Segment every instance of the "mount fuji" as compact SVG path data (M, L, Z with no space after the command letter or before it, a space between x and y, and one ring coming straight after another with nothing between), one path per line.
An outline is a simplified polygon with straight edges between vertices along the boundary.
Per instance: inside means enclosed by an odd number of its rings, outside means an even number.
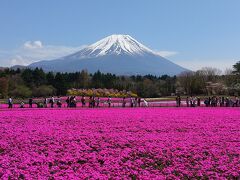
M73 72L80 71L85 69L89 71L87 72L93 73L99 70L104 73L112 73L118 75L145 75L149 74L156 75L176 75L184 71L188 70L156 54L157 53L140 43L129 35L111 35L75 53L58 59L45 61L40 61L29 65L28 67L33 68L37 67L41 68L46 71L63 72Z

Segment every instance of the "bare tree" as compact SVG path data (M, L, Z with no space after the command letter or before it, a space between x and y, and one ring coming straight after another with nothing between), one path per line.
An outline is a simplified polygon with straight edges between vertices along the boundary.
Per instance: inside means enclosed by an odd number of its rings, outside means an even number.
M221 75L222 73L223 72L219 69L211 67L206 67L202 68L201 70L199 70L204 77L206 81L216 81L217 77Z

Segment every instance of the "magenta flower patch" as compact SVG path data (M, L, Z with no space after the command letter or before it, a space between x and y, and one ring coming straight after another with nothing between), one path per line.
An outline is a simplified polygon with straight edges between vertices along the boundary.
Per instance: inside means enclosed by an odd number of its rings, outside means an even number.
M163 179L167 177L171 179L208 179L235 179L240 178L240 108L151 108L121 109L113 108L111 109L18 109L0 111L0 179L7 179L77 179Z

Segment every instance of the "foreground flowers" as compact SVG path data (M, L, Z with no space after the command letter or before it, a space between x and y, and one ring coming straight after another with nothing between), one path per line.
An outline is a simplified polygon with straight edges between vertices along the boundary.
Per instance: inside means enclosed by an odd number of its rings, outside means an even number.
M50 179L54 178L71 179L75 178L102 179L112 178L117 179L139 179L160 179L165 177L174 178L227 178L231 179L240 177L240 108L234 108L146 108L138 108L134 109L55 109L36 109L32 110L26 109L20 109L0 111L1 115L0 120L0 178L25 179Z

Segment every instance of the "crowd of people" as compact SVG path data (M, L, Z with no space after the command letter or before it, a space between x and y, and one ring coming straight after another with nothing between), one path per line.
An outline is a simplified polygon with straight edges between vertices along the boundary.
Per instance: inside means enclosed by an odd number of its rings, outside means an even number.
M239 97L235 96L234 98L224 97L220 97L212 96L214 97L209 97L204 100L204 104L208 107L218 107L216 106L225 107L223 106L228 107L240 107L240 102Z
M50 107L52 108L56 107L61 108L64 103L64 107L71 108L76 108L78 103L81 103L82 108L83 107L95 108L102 107L111 107L115 106L120 107L147 107L150 105L149 104L145 99L137 97L132 97L128 98L122 97L124 98L116 100L113 103L111 97L100 99L100 97L91 96L89 97L82 96L78 101L76 96L68 96L64 101L64 99L60 97L56 98L54 97L46 98L42 101L38 99L34 101L33 98L29 98L28 103L28 107L23 100L20 104L20 108L22 108L27 107L32 108L34 103L39 108L46 108ZM240 107L240 101L239 97L235 96L234 98L226 97L223 96L221 97L214 96L201 99L200 97L194 97L192 96L184 98L184 101L180 96L176 96L176 106L179 107L183 106L192 107L198 107L202 106L211 107ZM13 98L9 96L8 101L8 108L13 108Z
M62 107L65 100L66 107L69 108L76 108L78 102L76 96L68 96L64 101L61 97L55 98L54 97L48 98L44 98L44 100L43 101L37 100L34 102L33 98L29 98L28 103L28 108L32 108L34 103L39 108L43 108L52 107L50 108L56 107L60 108ZM113 105L111 97L105 98L102 100L98 97L93 96L87 97L83 96L79 99L82 107L86 107L93 108L97 107L104 106L110 107L115 106ZM123 97L122 100L118 101L118 105L116 106L126 107L127 103L131 107L141 107L141 103L143 103L143 106L147 107L148 105L147 101L143 99L137 97L135 98L132 97L127 99L128 98ZM8 108L13 108L13 101L12 97L8 97ZM20 104L20 108L22 108L26 107L26 106L23 100Z
M191 97L186 97L186 106L189 107L199 107L201 106L201 102L203 102L203 105L205 105L207 107L240 107L240 101L239 97L235 96L234 98L226 97L222 96L222 97L215 96L209 97L204 98L203 101L202 101L200 97L196 97L190 96ZM179 107L181 106L182 101L180 96L177 96L176 99L176 106Z

